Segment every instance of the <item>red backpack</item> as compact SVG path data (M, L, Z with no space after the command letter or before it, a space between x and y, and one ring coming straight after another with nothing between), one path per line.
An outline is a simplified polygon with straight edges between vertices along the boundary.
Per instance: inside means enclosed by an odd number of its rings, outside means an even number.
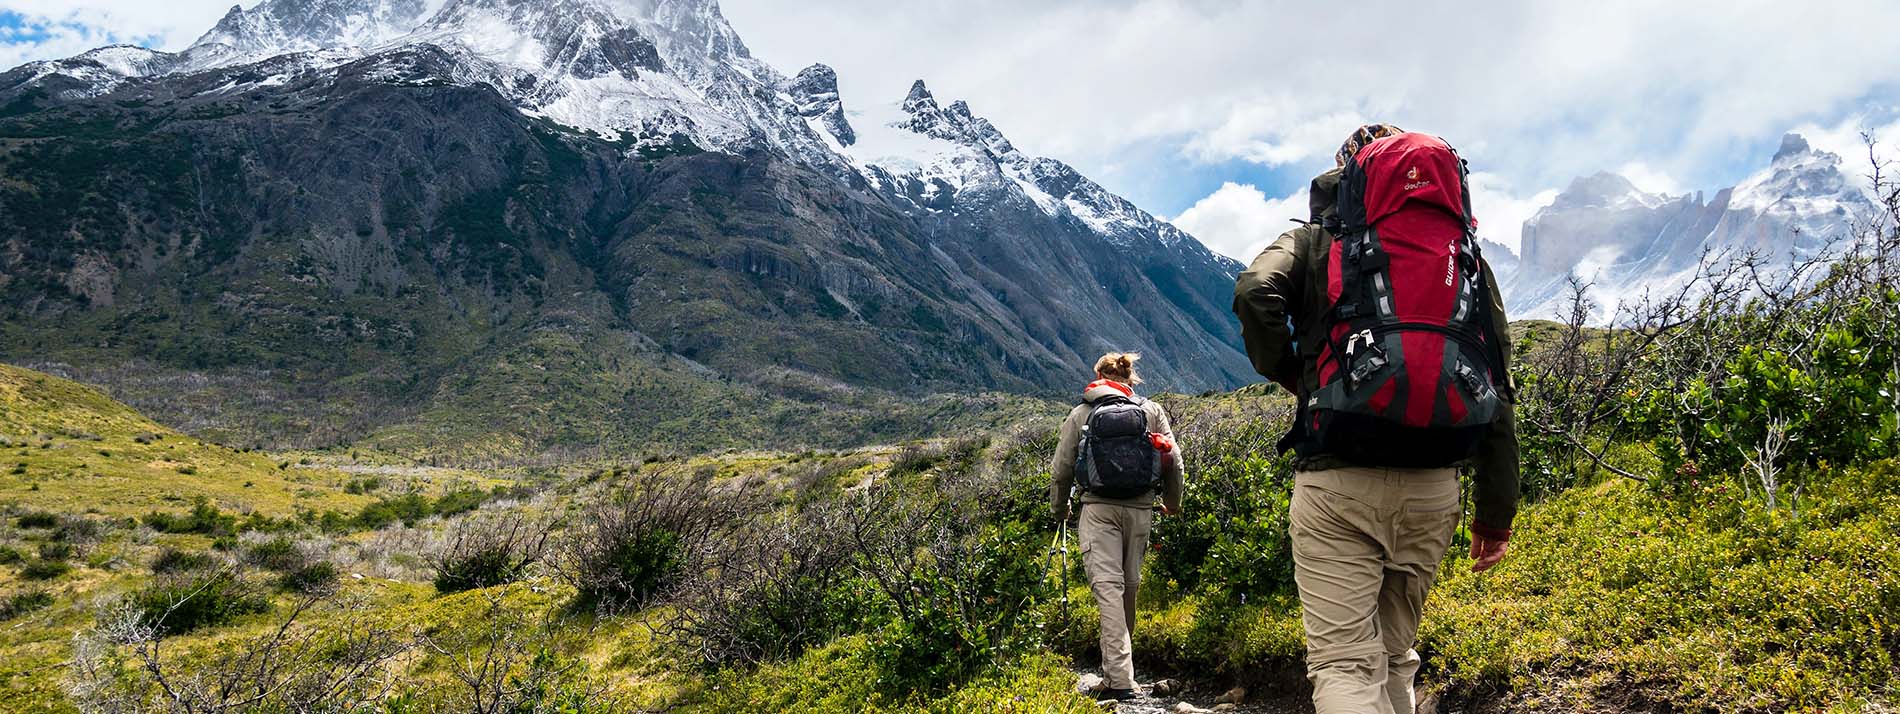
M1362 466L1441 467L1469 458L1500 408L1503 359L1493 332L1489 302L1470 205L1465 164L1445 141L1428 135L1405 132L1369 143L1347 160L1338 190L1338 219L1325 227L1334 237L1327 264L1327 296L1331 307L1321 325L1317 390L1306 396L1301 416L1306 437L1299 445L1301 455L1329 454Z

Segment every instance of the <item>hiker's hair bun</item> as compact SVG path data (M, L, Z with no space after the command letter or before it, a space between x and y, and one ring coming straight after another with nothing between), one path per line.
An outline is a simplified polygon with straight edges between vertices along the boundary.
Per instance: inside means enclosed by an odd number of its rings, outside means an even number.
M1138 384L1142 381L1134 372L1134 363L1141 358L1138 353L1109 353L1102 356L1095 364L1095 371L1098 376L1131 385Z

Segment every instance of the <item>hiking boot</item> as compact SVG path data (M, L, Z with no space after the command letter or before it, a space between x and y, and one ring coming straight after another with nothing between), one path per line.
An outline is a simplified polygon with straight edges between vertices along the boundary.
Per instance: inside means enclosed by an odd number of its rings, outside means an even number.
M1135 699L1139 696L1134 689L1126 688L1104 688L1097 696L1098 700L1129 701Z

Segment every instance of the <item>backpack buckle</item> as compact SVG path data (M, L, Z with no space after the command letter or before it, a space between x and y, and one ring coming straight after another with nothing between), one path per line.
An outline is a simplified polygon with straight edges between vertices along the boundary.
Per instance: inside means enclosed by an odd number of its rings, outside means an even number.
M1469 365L1460 363L1456 371L1456 375L1464 384L1468 392L1475 396L1482 396L1485 392L1485 386L1483 381Z
M1361 357L1354 360L1353 366L1349 374L1349 380L1356 385L1365 381L1375 373L1387 366L1388 361L1382 348L1374 346Z

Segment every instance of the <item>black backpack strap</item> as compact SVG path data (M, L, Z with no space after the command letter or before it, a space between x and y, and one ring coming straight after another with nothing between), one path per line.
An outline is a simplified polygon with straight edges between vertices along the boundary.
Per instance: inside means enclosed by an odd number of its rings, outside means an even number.
M1478 331L1488 348L1494 385L1506 401L1515 402L1515 395L1501 336L1497 334L1491 297L1493 287L1487 277L1473 218L1468 162L1458 155L1455 147L1451 152L1458 159L1460 186L1466 223L1465 249L1462 257L1469 261L1470 272L1475 276L1471 283L1471 291L1468 296L1460 296L1472 301L1473 305L1460 305L1460 312L1476 307L1469 319L1478 323Z
M1377 229L1367 223L1365 200L1368 178L1356 155L1346 162L1337 193L1339 224L1335 240L1340 242L1341 296L1330 308L1323 331L1332 348L1333 359L1347 376L1348 389L1386 364L1387 360L1376 343L1373 330L1381 325L1395 320L1389 256L1382 248ZM1347 324L1344 343L1332 339L1330 325ZM1363 341L1365 350L1358 349Z

